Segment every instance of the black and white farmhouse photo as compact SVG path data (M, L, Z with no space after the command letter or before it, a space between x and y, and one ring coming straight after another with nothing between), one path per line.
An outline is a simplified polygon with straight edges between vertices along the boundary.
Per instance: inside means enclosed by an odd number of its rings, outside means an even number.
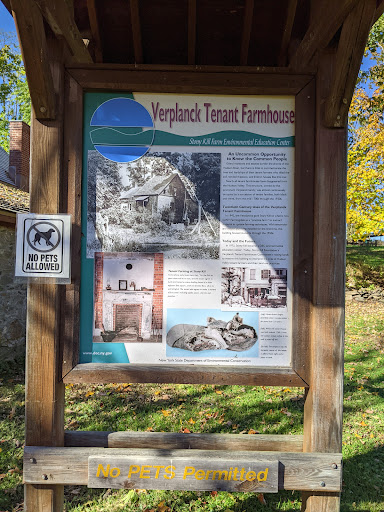
M95 252L164 252L166 258L218 259L219 255L220 172L221 168L221 154L211 153L153 153L129 164L121 164L107 160L96 151L88 151L88 185L87 256L92 257Z

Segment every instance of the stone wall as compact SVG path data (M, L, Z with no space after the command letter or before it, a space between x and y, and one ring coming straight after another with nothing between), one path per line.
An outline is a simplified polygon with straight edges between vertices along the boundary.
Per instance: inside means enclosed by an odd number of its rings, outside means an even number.
M25 353L26 300L26 284L15 281L14 273L15 253L15 231L13 225L0 225L0 332L0 361L13 359Z

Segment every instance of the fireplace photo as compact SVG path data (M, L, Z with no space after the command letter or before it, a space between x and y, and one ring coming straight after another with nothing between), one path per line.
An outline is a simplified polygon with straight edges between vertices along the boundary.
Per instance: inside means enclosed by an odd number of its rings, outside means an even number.
M159 253L152 254L140 253L95 253L94 323L93 342L99 342L129 343L162 342L163 296L163 254Z

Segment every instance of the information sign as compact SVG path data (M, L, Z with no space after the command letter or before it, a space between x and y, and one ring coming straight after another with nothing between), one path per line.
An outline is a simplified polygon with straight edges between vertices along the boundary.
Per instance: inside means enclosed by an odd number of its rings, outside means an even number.
M291 362L293 207L295 124L294 98L287 96L215 96L135 93L123 95L111 93L87 93L85 97L85 117L83 211L83 245L81 301L81 362L122 362L164 364L203 364L289 367ZM90 279L94 282L94 290L89 285Z
M90 456L88 460L88 487L94 488L159 489L172 490L176 489L185 490L244 492L278 492L278 461L259 461L236 458L231 460L218 458L196 458L192 457L153 458L145 457L110 457Z
M70 236L71 220L70 215L48 215L26 214L18 214L17 219L17 230L15 275L21 277L28 277L59 278L66 279L70 278Z

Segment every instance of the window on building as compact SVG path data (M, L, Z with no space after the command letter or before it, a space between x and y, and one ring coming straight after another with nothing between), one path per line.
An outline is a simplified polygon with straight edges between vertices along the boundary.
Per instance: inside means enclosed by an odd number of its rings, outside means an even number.
M256 279L256 269L250 269L250 279L252 280Z
M261 273L261 278L264 279L268 279L270 277L271 271L269 270L262 270Z

